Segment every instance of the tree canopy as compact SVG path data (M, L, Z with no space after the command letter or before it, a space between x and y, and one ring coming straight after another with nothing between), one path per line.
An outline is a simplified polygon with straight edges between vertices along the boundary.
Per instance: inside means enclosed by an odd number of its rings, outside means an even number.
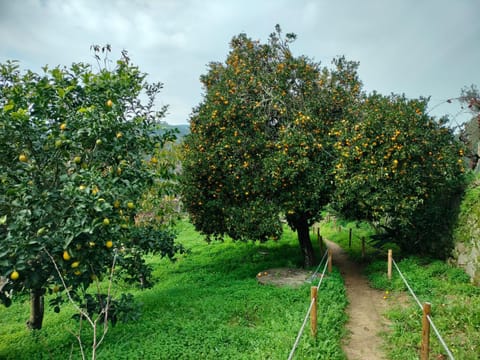
M200 77L205 90L203 102L195 109L190 121L191 133L185 140L185 155L183 163L183 201L197 229L208 235L221 236L227 234L234 239L249 239L264 240L278 237L281 231L281 220L284 216L291 227L298 231L300 246L307 266L314 265L315 259L308 232L308 226L319 219L320 211L330 200L333 189L333 174L331 170L335 158L333 146L336 138L331 129L347 115L351 105L359 95L361 86L356 73L357 64L339 58L334 61L334 69L321 68L319 64L304 56L294 57L288 46L296 37L289 33L283 39L279 26L271 35L267 44L262 44L241 34L232 39L230 52L225 63L211 63L207 74Z
M455 205L455 198L462 187L462 177L465 167L463 159L464 150L460 142L456 140L452 130L446 126L447 119L437 121L427 113L427 99L408 99L404 96L395 95L385 96L375 93L365 96L359 104L358 114L345 124L336 144L339 154L335 166L335 200L331 203L341 214L350 218L371 221L384 231L380 233L385 241L395 242L405 249L424 251L432 250L438 254L444 255L448 253L447 241L438 240L450 233Z
M149 84L144 73L132 64L125 52L113 70L102 68L95 72L90 65L79 63L63 68L44 69L44 73L21 72L16 62L0 63L0 274L9 279L0 292L0 300L8 306L11 301L10 292L30 292L37 303L45 292L57 293L51 303L57 312L65 296L60 275L73 293L80 295L93 282L97 282L112 265L114 257L130 277L148 283L149 269L141 256L145 251L173 257L178 248L174 241L175 236L168 228L152 223L139 226L135 224L143 195L156 181L159 166L151 155L173 136L169 133L160 134L156 130L165 110L156 111L153 107L155 98L162 88L161 83ZM29 320L32 328L41 328L41 316ZM163 180L168 179L169 170L163 170ZM145 105L140 98L148 99Z

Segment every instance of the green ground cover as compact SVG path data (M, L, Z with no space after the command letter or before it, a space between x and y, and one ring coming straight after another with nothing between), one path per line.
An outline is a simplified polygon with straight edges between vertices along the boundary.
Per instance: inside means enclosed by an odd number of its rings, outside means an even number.
M182 222L178 225L179 241L190 249L190 253L179 257L175 263L150 257L157 283L153 288L142 291L130 288L125 284L115 284L116 292L131 292L141 307L142 315L138 320L127 323L120 323L110 329L98 352L98 359L287 359L310 302L310 283L299 288L279 287L258 284L255 277L258 272L275 267L298 267L302 260L295 234L287 229L280 241L261 244L250 242L246 243L218 242L207 244L189 223ZM70 319L74 311L71 307L64 307L59 315L47 309L43 330L35 332L26 330L25 321L28 317L29 305L27 299L17 299L10 308L0 307L0 359L51 359L68 358L79 359L80 353L75 338L68 332L78 330L78 323ZM317 340L312 338L307 327L295 355L295 359L344 359L340 343L344 331L346 298L343 281L335 268L333 273L324 280L319 291L319 324ZM88 350L90 330L84 326L83 333L84 342Z
M456 359L469 360L477 359L480 352L480 288L471 284L469 277L463 270L454 267L442 261L415 257L411 257L398 261L398 267L421 303L430 302L432 309L431 317L441 336ZM407 303L396 306L386 313L387 317L391 322L390 331L385 333L389 358L393 360L417 359L421 341L421 324L422 312L417 302L409 295ZM408 291L398 272L394 269L391 283L386 277L385 268L386 264L385 260L380 260L369 265L366 270L373 287L390 292L388 297L396 297L401 292ZM447 359L447 353L440 344L432 328L430 337L431 351L431 358L438 359Z

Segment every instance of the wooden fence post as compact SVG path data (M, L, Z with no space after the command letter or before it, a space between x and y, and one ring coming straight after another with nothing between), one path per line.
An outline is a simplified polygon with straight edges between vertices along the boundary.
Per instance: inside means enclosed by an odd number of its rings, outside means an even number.
M365 237L362 237L362 258L366 257L365 256Z
M352 228L349 228L349 248L351 248L352 242Z
M320 229L317 229L317 240L319 244L320 253L322 254L323 252L323 239L321 235L320 234Z
M392 249L389 249L388 252L388 261L387 272L388 280L391 280L392 274Z
M311 289L311 301L314 300L310 314L311 334L315 338L317 334L317 290L318 290L316 286L312 286Z
M429 358L429 350L430 330L430 325L429 321L427 317L430 315L431 309L431 304L427 302L423 305L422 329L422 337L421 350L420 359L423 360L428 360Z
M332 250L330 249L328 249L328 272L331 273L332 271Z

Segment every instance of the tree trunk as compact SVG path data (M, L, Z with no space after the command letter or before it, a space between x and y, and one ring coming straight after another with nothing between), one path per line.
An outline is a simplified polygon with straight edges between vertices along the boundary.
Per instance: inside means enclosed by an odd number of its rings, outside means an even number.
M30 292L30 306L31 304L30 318L27 322L27 327L33 330L38 330L42 328L43 319L44 311L44 296L43 298L44 293L43 289L32 289Z
M298 237L299 242L303 257L304 257L304 267L311 267L316 265L316 259L315 254L312 243L310 238L308 222L305 216L301 216L295 223L295 227L297 231Z

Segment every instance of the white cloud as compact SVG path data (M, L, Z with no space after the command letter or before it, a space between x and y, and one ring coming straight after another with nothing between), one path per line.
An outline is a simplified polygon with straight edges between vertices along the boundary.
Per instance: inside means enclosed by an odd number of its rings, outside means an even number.
M206 71L206 64L212 61L224 61L229 50L229 40L242 31L254 39L266 40L278 22L284 31L297 33L298 39L292 48L297 55L304 54L328 66L334 56L345 54L348 59L360 61L360 75L367 89L383 92L404 92L409 96L432 95L432 105L458 95L461 87L474 83L480 84L480 74L476 70L480 61L480 49L476 44L480 36L480 23L477 18L480 11L480 2L473 0L454 2L447 0L412 0L396 1L374 0L353 1L301 0L120 0L116 1L78 0L40 0L0 1L0 61L15 58L21 60L23 66L37 71L46 63L52 66L80 61L93 62L90 45L111 43L113 51L111 58L115 59L122 49L127 49L132 59L144 71L150 74L149 79L166 83L159 103L170 103L169 121L185 123L191 110L201 99L200 75ZM436 111L453 112L448 108L438 107Z

